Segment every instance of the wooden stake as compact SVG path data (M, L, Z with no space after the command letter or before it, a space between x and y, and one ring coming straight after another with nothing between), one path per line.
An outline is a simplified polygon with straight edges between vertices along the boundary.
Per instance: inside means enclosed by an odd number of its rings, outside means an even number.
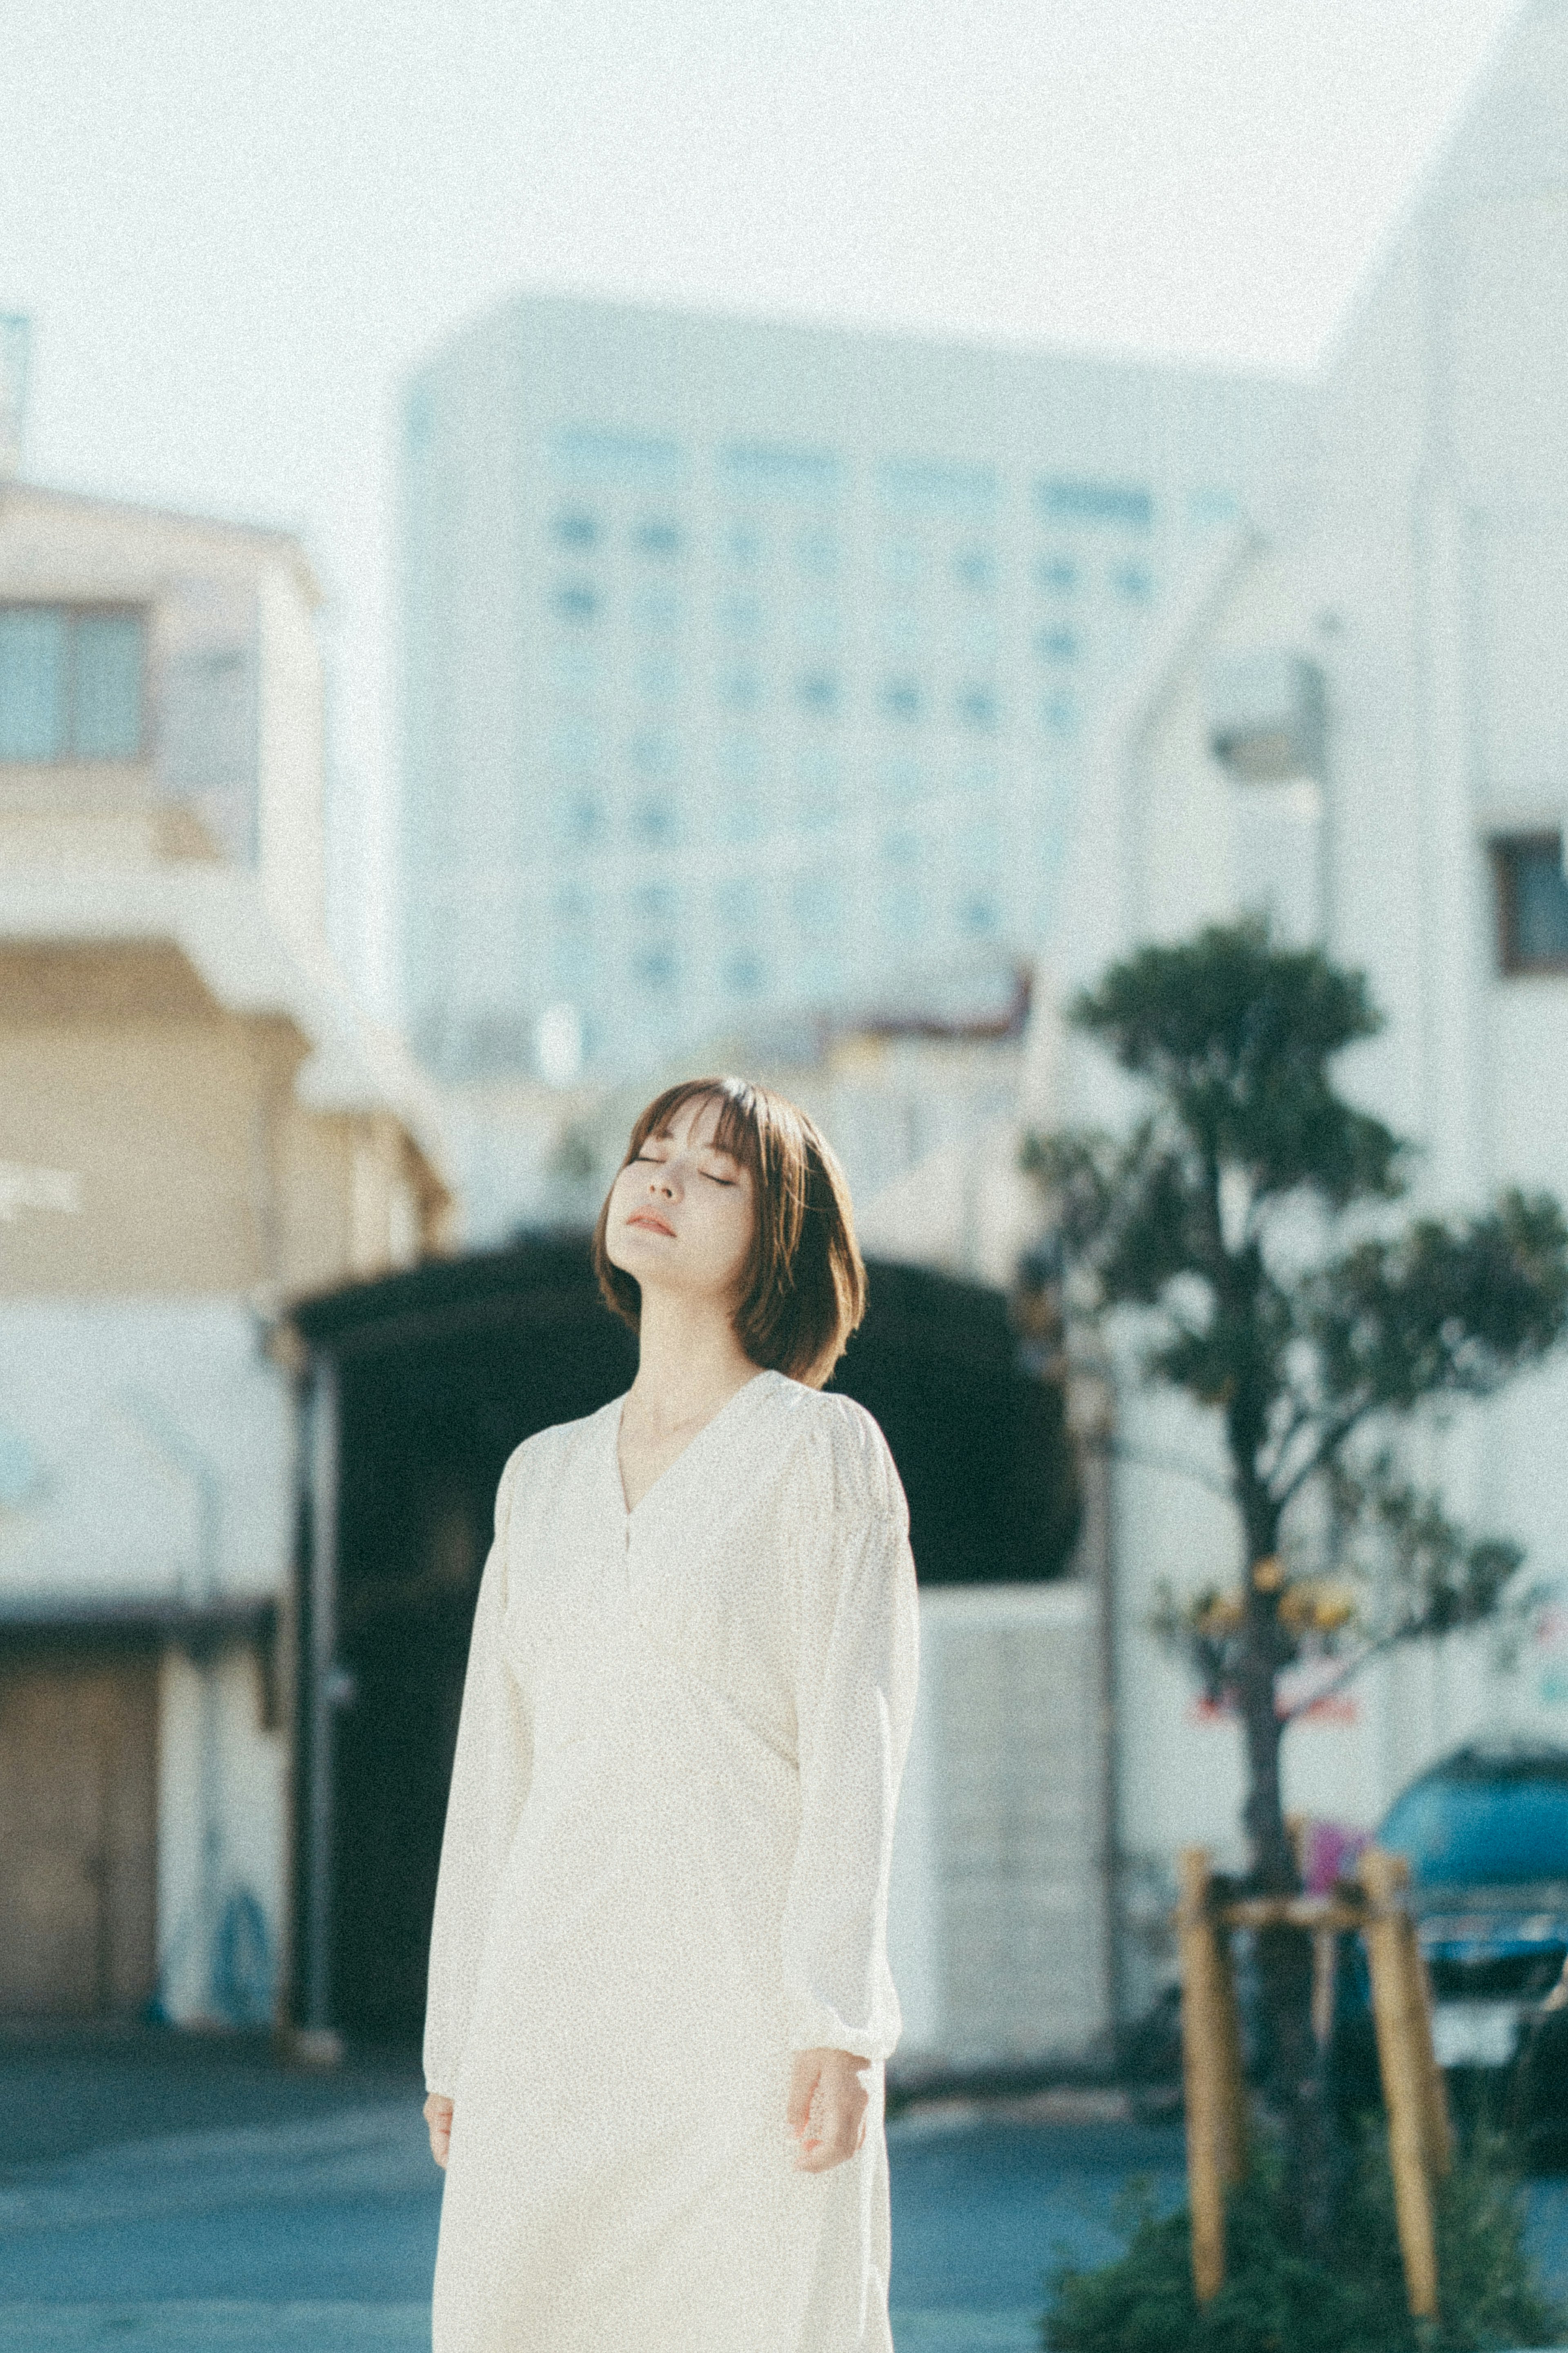
M1207 1851L1193 1848L1181 1852L1177 1926L1182 1983L1182 2027L1187 2162L1194 2295L1200 2305L1210 2301L1223 2284L1225 2269L1224 2197L1226 2189L1238 2179L1245 2163L1245 2116L1238 2028L1227 1936L1214 1916Z
M1431 2182L1435 2127L1430 2071L1431 2035L1423 1980L1412 1964L1413 1933L1405 1901L1409 1868L1404 1859L1370 1846L1359 1857L1358 1874L1370 1902L1364 1929L1372 1982L1373 2017L1389 2129L1389 2147L1399 2236L1410 2312L1416 2318L1436 2318L1437 2312L1437 2268Z
M1424 2091L1425 2146L1429 2174L1435 2178L1446 2177L1451 2168L1454 2156L1454 2137L1445 2078L1436 2058L1432 2024L1432 1996L1429 1972L1419 1945L1415 1922L1406 1910L1401 1921L1406 1968L1412 1990L1411 2006L1419 2043Z

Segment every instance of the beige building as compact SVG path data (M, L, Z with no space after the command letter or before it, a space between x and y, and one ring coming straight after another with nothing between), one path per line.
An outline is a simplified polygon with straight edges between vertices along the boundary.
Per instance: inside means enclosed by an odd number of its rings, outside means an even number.
M286 1999L291 1936L292 1587L297 1481L290 1373L271 1345L280 1303L303 1291L395 1269L443 1246L450 1206L432 1098L398 1045L359 1014L323 946L321 686L314 584L298 543L286 535L0 483L0 2015L125 2013L260 2022Z

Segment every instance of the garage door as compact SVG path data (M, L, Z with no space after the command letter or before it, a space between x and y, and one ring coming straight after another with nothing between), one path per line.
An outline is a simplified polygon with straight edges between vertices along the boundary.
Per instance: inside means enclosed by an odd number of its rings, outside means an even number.
M152 1659L105 1662L30 1656L0 1660L0 2016L84 2018L135 2011L153 1991L155 1966L156 1667Z

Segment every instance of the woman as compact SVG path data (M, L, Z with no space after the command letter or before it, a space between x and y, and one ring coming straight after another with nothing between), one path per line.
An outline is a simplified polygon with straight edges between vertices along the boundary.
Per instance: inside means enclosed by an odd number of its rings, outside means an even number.
M623 1398L526 1440L505 1465L475 1618L435 1905L425 2055L432 2152L447 2170L434 2289L434 2353L890 2353L884 2066L902 2023L884 1947L891 1838L918 1677L918 1605L904 1493L880 1427L860 1405L821 1389L864 1312L865 1279L842 1170L808 1117L769 1090L725 1076L665 1091L640 1115L593 1238L604 1298L638 1335L638 1371Z

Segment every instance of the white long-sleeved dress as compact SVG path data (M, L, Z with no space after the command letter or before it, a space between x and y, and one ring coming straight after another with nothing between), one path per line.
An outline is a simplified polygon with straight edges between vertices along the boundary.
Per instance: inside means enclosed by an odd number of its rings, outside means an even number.
M426 2085L456 2102L434 2284L434 2353L892 2353L886 2306L890 2249L883 2071L902 2023L885 1947L891 1840L918 1682L919 1620L905 1495L881 1429L861 1406L767 1370L749 1379L626 1512L616 1452L623 1399L525 1440L506 1464L474 1623L437 1891L425 2047ZM823 2174L797 2168L784 2115L794 2052L841 2047L872 2063L863 2147Z

